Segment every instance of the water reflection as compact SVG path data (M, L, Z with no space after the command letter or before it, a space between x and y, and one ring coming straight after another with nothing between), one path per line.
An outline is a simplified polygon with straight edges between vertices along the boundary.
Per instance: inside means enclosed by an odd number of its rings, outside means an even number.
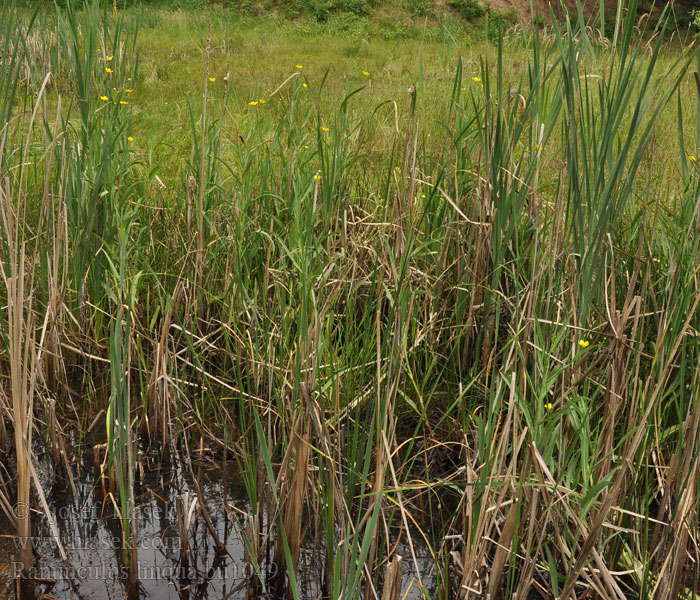
M76 494L54 487L51 509L68 559L63 562L46 519L35 519L35 563L31 573L34 579L36 597L93 600L96 596L114 600L145 598L161 600L249 599L254 588L250 586L252 570L246 559L246 546L240 531L245 529L248 509L243 486L237 483L232 470L210 464L195 469L206 509L222 547L218 549L199 511L197 494L189 482L189 471L177 462L166 469L142 468L135 492L137 509L135 515L138 584L130 586L129 569L123 560L121 529L115 506L118 502L116 493L104 488L92 465L82 465L76 479ZM300 555L299 597L308 600L322 597L323 559L318 541L312 540L313 548L303 548ZM9 536L0 538L0 600L15 598L12 574L3 573L3 565L16 563L16 540ZM263 550L260 567L268 589L272 588L278 570L272 560L273 548ZM187 548L183 548L181 533L185 516L191 511L192 518L187 534ZM405 561L405 590L411 578L411 566ZM431 563L423 557L418 566L427 573ZM406 598L421 598L417 588L413 586ZM272 525L263 521L262 532L271 533Z

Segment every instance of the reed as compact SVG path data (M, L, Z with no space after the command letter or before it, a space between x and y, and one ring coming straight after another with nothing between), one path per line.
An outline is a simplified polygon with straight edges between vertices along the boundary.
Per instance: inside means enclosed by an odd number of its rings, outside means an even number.
M12 203L13 193L6 178L1 188L2 205L0 212L3 228L3 238L7 261L3 264L2 275L7 295L7 352L10 359L9 364L12 423L14 427L14 442L17 464L17 487L15 515L18 536L21 542L21 552L19 558L24 570L28 573L33 564L30 487L31 483L31 457L36 370L35 329L34 316L31 310L32 286L32 269L27 263L26 242L20 226L21 219Z
M11 126L18 118L15 112L15 93L24 54L23 35L31 26L33 17L26 26L17 18L14 3L7 3L0 11L0 47L3 58L0 68L0 189L0 214L2 237L2 259L0 267L6 302L6 321L3 334L9 377L9 406L5 407L14 431L14 444L16 455L16 500L11 520L15 522L20 551L18 556L24 578L29 574L33 566L32 528L31 521L32 437L34 426L34 407L37 378L36 327L34 311L35 295L35 253L28 252L27 247L31 245L31 238L27 231L27 187L25 170L22 163L27 160L29 138L18 149L23 159L18 170L11 171L13 149ZM36 115L36 109L31 116L31 123ZM23 595L28 591L22 588Z

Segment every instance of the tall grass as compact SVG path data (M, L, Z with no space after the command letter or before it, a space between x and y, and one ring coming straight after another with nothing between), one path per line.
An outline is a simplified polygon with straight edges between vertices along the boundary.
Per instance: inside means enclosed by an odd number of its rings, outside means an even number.
M312 73L308 65L261 83L244 71L222 77L227 51L216 26L195 22L199 71L179 108L170 96L148 100L148 87L167 79L169 64L156 64L135 26L165 13L101 12L97 2L40 24L51 32L51 69L68 75L45 88L30 36L23 66L31 75L19 98L40 107L40 127L26 110L15 117L3 107L3 175L18 186L4 212L8 363L18 459L34 392L57 395L59 419L71 422L70 391L93 399L75 409L86 424L105 409L108 469L114 468L126 561L135 566L133 516L137 456L147 445L165 458L210 441L234 454L250 504L239 529L244 533L250 593L303 598L304 556L317 556L324 597L402 597L400 570L413 569L411 584L427 597L664 598L697 593L698 426L698 269L700 85L691 73L698 54L669 45L660 32L639 32L634 1L618 11L614 39L608 42L579 15L547 29L511 35L473 60L455 60L449 79L421 56L411 89L382 83L391 69L339 76L331 69ZM180 145L171 157L147 127L161 103ZM27 260L17 232L40 231L45 224L51 234ZM420 552L428 552L434 571L422 574ZM186 506L181 535L186 538L193 509ZM275 580L266 577L271 561L284 568ZM20 79L16 66L0 87ZM18 285L34 291L30 304ZM140 70L137 48L147 53Z

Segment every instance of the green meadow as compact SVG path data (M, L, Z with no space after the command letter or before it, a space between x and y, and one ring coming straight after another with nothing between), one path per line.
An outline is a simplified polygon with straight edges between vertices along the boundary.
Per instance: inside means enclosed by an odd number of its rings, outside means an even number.
M167 10L144 5L116 11L97 2L31 10L8 1L0 9L0 216L1 248L0 503L10 535L26 540L41 525L61 541L50 509L52 490L35 475L36 447L47 448L63 481L80 480L80 458L95 451L98 489L120 522L121 559L138 598L136 495L146 465L187 465L178 472L193 485L199 505L179 520L183 563L197 554L188 541L190 519L199 519L221 549L192 463L204 459L232 465L246 504L229 515L245 546L246 598L304 598L300 562L312 547L323 572L318 593L325 598L538 598L688 599L698 597L700 370L700 55L692 33L662 27L667 17L640 19L634 0L600 24L573 13L570 19L496 29L466 24L454 13L405 25L380 12L379 21L340 14L325 21L268 14L253 16L219 6L204 10ZM26 577L41 558L27 547L19 555ZM280 568L273 581L263 575L271 560Z

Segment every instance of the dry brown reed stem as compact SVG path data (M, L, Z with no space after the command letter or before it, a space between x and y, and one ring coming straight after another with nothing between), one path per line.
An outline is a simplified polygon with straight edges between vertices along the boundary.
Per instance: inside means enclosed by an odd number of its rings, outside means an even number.
M30 496L31 480L34 479L38 495L59 549L62 559L66 559L55 522L51 515L46 498L32 461L32 434L34 426L34 401L37 379L37 352L35 319L32 307L34 297L33 268L28 265L24 232L22 228L24 216L17 214L12 198L23 199L21 176L13 190L9 176L0 181L0 217L8 255L0 270L7 295L7 332L10 367L10 388L12 396L12 419L15 435L15 448L17 456L17 503L15 507L17 534L21 541L19 558L25 572L33 566L33 554L31 542L31 500ZM36 262L36 250L32 258Z
M33 563L33 553L30 541L31 535L30 493L31 477L31 448L33 424L33 406L36 384L37 356L35 340L35 323L32 309L33 293L33 268L28 266L24 233L25 215L18 210L20 206L27 207L23 183L24 170L20 169L18 175L11 180L9 175L5 175L0 182L0 215L8 255L2 263L2 277L7 296L7 331L12 401L12 413L17 461L17 503L16 507L17 535L22 540L20 558L25 572L31 568ZM50 76L46 75L40 90L29 123L22 159L24 164L29 149L32 127ZM7 123L0 134L0 161L5 144L7 132ZM0 174L4 165L0 162Z
M2 276L7 295L7 319L12 415L17 461L17 501L15 509L17 524L17 534L21 540L20 559L25 571L32 567L33 557L31 542L30 481L31 444L33 424L33 405L35 389L36 355L34 339L34 314L25 306L25 293L29 294L31 300L31 288L26 289L26 244L21 240L20 221L12 206L9 176L0 183L0 213L9 256L2 264Z
M38 376L46 381L46 374L40 370L42 353L47 351L42 347L47 326L52 325L49 311L57 306L58 286L50 284L49 307L44 319L40 345L36 344L36 326L34 310L34 265L39 259L38 243L45 221L50 221L50 180L60 116L61 103L59 98L53 136L45 136L46 154L42 207L39 222L33 234L36 246L29 260L26 252L25 229L25 215L17 208L27 206L23 183L23 169L14 180L6 176L0 184L0 211L9 261L2 263L2 277L7 292L8 312L8 338L12 400L12 420L15 432L18 483L16 512L18 534L23 541L20 557L25 569L30 568L33 561L31 544L27 543L31 533L30 510L30 486L33 478L39 499L61 556L65 560L66 554L39 478L33 464L32 451L32 435L34 424L34 402ZM25 164L31 140L32 127L40 107L45 105L45 92L52 75L47 72L43 80L29 121L22 163ZM65 459L71 487L76 489L68 466L62 434L51 403L47 411L50 416L50 426L54 431L58 440L54 454ZM60 241L55 241L53 260L47 261L57 272L59 257L63 256ZM58 227L62 226L59 212ZM0 147L4 146L4 136Z

